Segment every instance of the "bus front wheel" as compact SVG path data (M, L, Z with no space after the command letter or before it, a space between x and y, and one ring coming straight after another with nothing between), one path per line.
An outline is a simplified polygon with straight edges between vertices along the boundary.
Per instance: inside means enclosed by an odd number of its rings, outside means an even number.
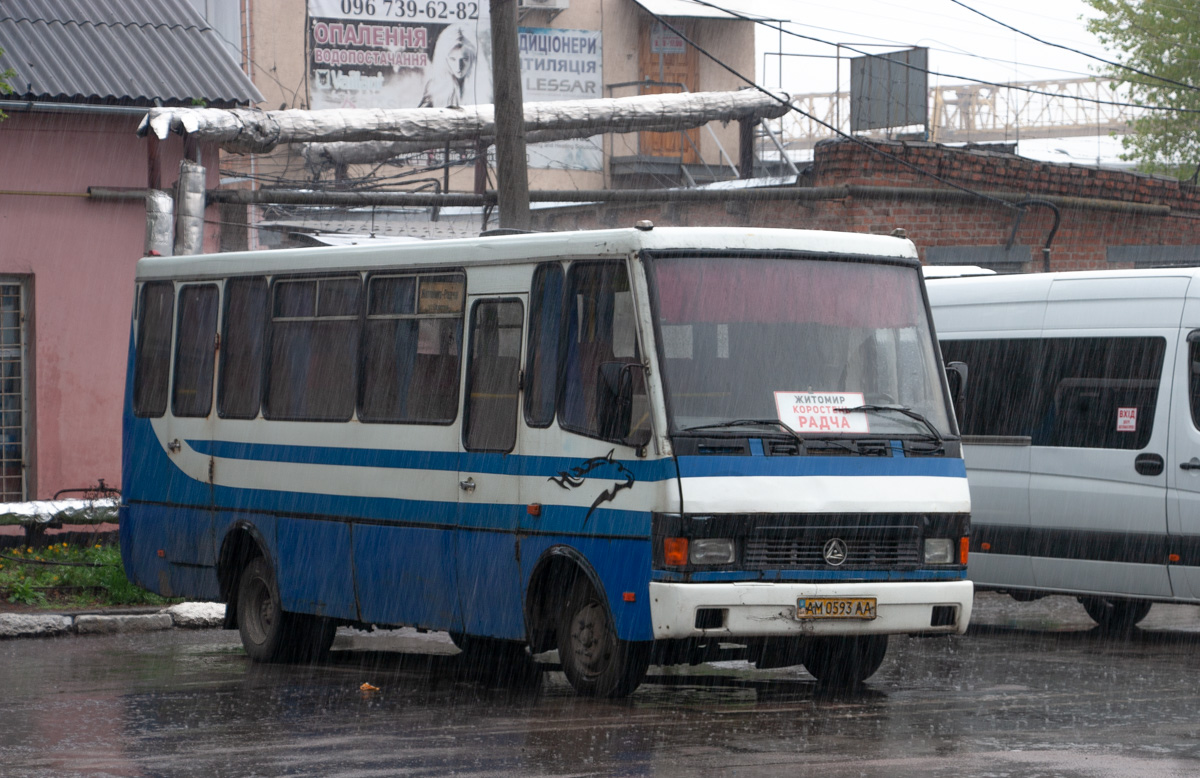
M804 649L803 665L823 686L838 687L848 687L857 685L873 675L880 667L886 653L888 640L887 635L869 635L865 636L826 637L813 638Z
M574 584L564 602L557 626L557 644L563 672L576 691L582 695L614 698L629 695L641 682L649 666L650 644L625 641L618 638L607 605L587 580L581 577Z
M327 656L333 641L337 622L320 617L288 613L281 608L274 572L265 558L258 556L249 561L241 573L238 589L237 617L239 632L247 655L256 662L315 661Z

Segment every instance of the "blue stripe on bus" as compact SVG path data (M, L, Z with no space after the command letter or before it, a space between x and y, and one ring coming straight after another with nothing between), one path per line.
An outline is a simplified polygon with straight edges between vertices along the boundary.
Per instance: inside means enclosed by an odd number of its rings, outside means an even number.
M572 469L588 460L584 457L551 457L490 453L469 453L359 448L210 441L187 440L188 445L201 454L227 459L343 466L481 473L520 476L553 476ZM642 460L613 460L633 472L638 481L651 482L672 479L676 476L674 463L672 459ZM599 468L592 477L611 478L605 468Z
M519 476L553 476L576 467L586 460L581 458L531 456L507 454L444 452L231 442L225 441L187 440L188 445L199 453L225 459L323 465L479 473ZM811 476L920 476L966 478L964 461L954 458L912 457L775 457L683 456L677 458L680 477ZM650 482L667 480L676 477L675 462L669 459L644 461L616 460L632 472L637 481ZM610 478L603 467L590 477Z

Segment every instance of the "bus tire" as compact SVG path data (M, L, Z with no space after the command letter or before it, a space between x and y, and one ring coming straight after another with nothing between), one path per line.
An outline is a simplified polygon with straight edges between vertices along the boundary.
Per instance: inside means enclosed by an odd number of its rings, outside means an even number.
M888 639L887 635L866 635L812 638L804 650L804 666L822 686L842 688L858 685L873 675L880 667L886 653Z
M328 658L333 641L336 635L337 624L335 620L318 616L294 614L285 614L285 623L287 630L283 657L289 661L308 663L320 662Z
M1108 635L1121 635L1130 633L1138 623L1147 616L1152 606L1151 602L1143 600L1111 599L1096 597L1078 598L1088 615L1097 623L1101 632Z
M237 619L240 636L247 654L254 662L275 662L285 660L293 637L288 616L281 608L274 572L271 566L263 556L256 556L248 562L239 577Z
M541 668L533 659L524 642L482 637L453 632L450 637L461 652L459 656L460 668L467 678L490 685L517 688L537 686L541 679Z
M558 651L563 671L573 688L581 695L611 698L623 697L632 693L642 681L649 666L651 644L625 641L617 636L607 604L584 577L578 576L564 601L557 626Z

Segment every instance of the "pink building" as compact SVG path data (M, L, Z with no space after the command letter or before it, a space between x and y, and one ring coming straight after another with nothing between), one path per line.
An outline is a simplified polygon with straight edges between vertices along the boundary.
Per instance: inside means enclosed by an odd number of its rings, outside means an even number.
M5 0L0 9L0 73L11 67L13 94L0 95L0 110L9 115L0 124L0 502L50 497L61 489L86 487L103 478L108 485L120 485L121 413L136 261L143 253L146 219L144 190L172 187L185 153L207 165L209 189L218 186L216 147L187 148L176 138L158 145L134 134L148 105L189 105L199 99L214 107L234 107L262 99L213 31L186 0L148 0L118 4L89 0ZM217 250L217 217L211 208L205 250ZM133 191L100 198L96 189Z

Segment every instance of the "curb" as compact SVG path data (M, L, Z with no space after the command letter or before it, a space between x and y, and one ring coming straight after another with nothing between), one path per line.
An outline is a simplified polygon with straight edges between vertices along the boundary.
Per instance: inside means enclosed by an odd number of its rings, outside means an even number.
M222 627L226 607L220 603L190 602L151 612L139 612L108 615L102 613L56 614L0 614L0 639L59 636L69 634L108 634L158 631L176 628L205 629Z

